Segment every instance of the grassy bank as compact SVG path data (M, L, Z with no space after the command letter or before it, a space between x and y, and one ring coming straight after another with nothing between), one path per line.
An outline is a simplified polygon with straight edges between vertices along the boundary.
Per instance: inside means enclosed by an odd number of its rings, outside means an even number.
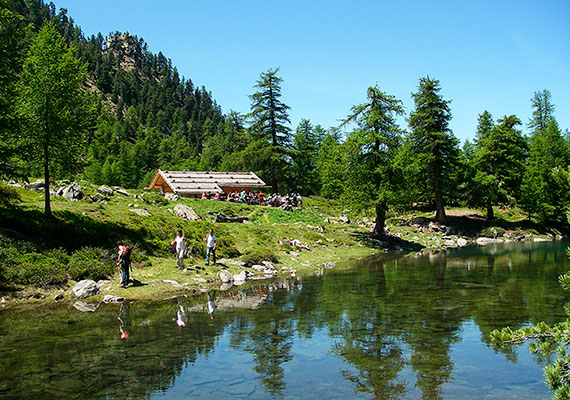
M312 273L319 269L319 264L366 256L381 251L399 250L404 252L443 249L454 246L460 237L470 243L480 236L502 237L551 238L556 232L527 221L514 210L497 210L498 219L491 224L486 222L479 211L464 209L449 210L450 220L447 229L441 229L430 220L434 213L428 212L395 216L388 220L389 237L378 240L369 236L369 229L373 215L347 213L338 203L318 198L307 198L303 208L287 212L281 209L196 199L169 201L154 193L130 190L128 196L116 193L107 201L98 203L87 200L68 201L61 197L54 198L52 204L55 219L43 219L43 194L23 188L12 188L21 200L17 205L0 207L0 290L4 299L10 301L54 295L68 290L75 282L85 278L111 280L103 292L136 299L153 298L221 286L216 276L222 269L236 275L245 267L235 264L235 260L253 264L271 260L281 276ZM118 274L114 263L116 241L124 241L133 246L133 276L140 284L124 289L117 288ZM188 241L187 271L178 271L169 245L177 229L182 229ZM212 227L218 238L217 254L220 264L204 266L205 236ZM172 212L177 203L191 207L199 217L199 221L190 221L177 216ZM214 223L217 213L248 218L247 223ZM297 239L311 248L306 250L278 243L282 238ZM86 182L79 182L86 195L95 194L96 187ZM140 216L132 210L145 210L149 216ZM337 219L344 215L352 222L346 223Z

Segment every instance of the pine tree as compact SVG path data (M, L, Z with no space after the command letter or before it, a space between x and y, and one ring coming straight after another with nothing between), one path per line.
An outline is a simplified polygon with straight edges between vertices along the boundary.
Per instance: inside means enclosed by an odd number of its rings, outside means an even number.
M408 144L407 148L411 155L408 171L413 171L408 177L421 185L425 182L430 193L423 194L433 199L436 211L435 219L441 222L445 222L446 218L444 206L444 192L450 187L449 182L452 170L456 167L458 154L458 141L450 130L448 125L451 118L451 114L449 106L450 101L444 100L439 93L441 89L439 81L428 77L420 79L418 91L412 94L416 109L410 114L408 121L411 131L407 138Z
M251 97L251 111L248 116L251 120L250 131L256 137L262 140L267 150L263 152L265 156L264 162L269 170L269 177L273 192L277 192L279 186L284 183L288 166L288 154L291 142L288 111L290 107L281 101L281 86L282 79L277 76L278 69L271 69L262 73L254 88L258 89Z

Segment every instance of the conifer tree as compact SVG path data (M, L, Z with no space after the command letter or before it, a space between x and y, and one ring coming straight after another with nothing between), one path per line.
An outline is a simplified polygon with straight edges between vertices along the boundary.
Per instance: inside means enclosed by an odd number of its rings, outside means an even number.
M318 171L316 167L316 163L318 150L318 139L316 129L307 118L300 121L293 137L292 160L292 181L295 182L295 189L303 193L303 195L314 194L318 192Z
M491 130L485 130L478 136L474 158L474 165L476 172L474 180L481 195L480 199L487 211L487 220L494 220L493 206L499 203L514 204L517 196L526 157L526 142L521 133L516 127L522 123L516 116L504 116Z
M277 76L279 68L261 73L260 78L254 87L258 90L251 96L251 113L247 116L251 119L250 132L261 141L266 149L264 162L269 170L269 177L273 191L277 193L279 185L284 183L288 165L288 154L291 143L288 110L291 108L281 101L281 78Z
M446 221L444 197L445 190L449 188L449 177L452 176L452 171L456 166L458 154L458 141L448 127L451 116L449 105L450 101L444 100L440 94L441 87L439 81L428 76L420 79L417 93L412 94L416 109L411 112L408 121L411 131L407 138L408 144L406 148L409 152L409 160L408 171L414 171L407 178L416 181L420 187L427 183L426 188L430 193L423 193L434 201L436 213L435 218L442 223Z
M564 209L569 198L565 185L560 185L555 177L555 169L560 168L567 168L570 162L570 154L567 143L561 133L557 122L553 114L555 107L551 102L548 89L535 93L531 100L534 110L528 125L532 132L529 142L529 152L528 159L521 188L520 204L526 210L530 219L533 213L538 213L543 220L563 222Z
M384 93L376 86L367 88L367 102L353 107L352 112L344 121L344 125L355 121L357 129L350 134L349 141L353 143L354 152L351 162L351 177L348 181L349 190L351 198L361 203L360 206L374 204L376 209L376 234L384 234L385 214L389 206L394 204L399 180L394 169L393 160L400 143L400 136L402 132L397 123L395 118L404 114L402 102L391 95Z
M25 155L32 165L42 168L45 182L45 217L52 217L50 201L49 183L54 167L63 172L77 171L80 166L79 157L84 145L86 134L90 127L91 111L87 97L81 88L86 75L86 66L74 56L73 49L66 45L61 35L57 32L53 23L49 22L41 28L33 41L23 66L19 91L19 113L23 123L21 138L27 149Z

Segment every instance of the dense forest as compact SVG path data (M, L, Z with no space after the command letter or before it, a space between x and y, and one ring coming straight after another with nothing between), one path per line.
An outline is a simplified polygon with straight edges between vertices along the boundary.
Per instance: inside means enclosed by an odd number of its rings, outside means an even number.
M150 52L144 40L126 32L86 37L65 10L39 0L0 0L0 166L2 174L14 177L42 176L60 178L80 177L97 184L144 188L158 169L254 171L277 191L291 191L337 199L352 209L375 207L379 230L388 210L408 209L418 205L433 208L439 221L445 221L445 205L485 208L488 220L494 218L493 206L518 207L541 222L566 224L570 191L570 144L567 132L558 127L550 91L539 88L529 102L533 118L524 122L514 115L494 116L481 109L473 140L461 146L448 125L452 117L451 100L442 98L440 81L430 76L420 77L412 97L415 106L406 116L400 99L382 91L380 85L369 86L361 104L352 106L339 126L326 129L306 119L291 128L288 112L290 107L282 97L278 67L262 72L252 88L250 112L245 115L232 111L224 114L210 92L181 75L164 54ZM408 127L399 126L400 117L404 117Z

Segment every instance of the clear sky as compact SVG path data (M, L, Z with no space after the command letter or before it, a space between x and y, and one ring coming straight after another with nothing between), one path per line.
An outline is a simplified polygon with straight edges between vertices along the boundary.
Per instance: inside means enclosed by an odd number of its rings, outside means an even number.
M163 52L183 76L210 91L223 111L249 112L253 87L261 72L279 67L282 84L282 99L290 108L291 126L294 130L303 117L326 128L336 125L349 114L351 106L365 102L366 87L378 84L381 90L402 100L408 113L414 109L410 94L416 91L419 79L427 75L440 81L444 98L451 101L452 119L449 126L461 141L474 138L478 115L487 109L496 119L506 115L516 114L524 123L523 132L527 133L526 125L531 114L530 99L536 91L547 89L551 91L557 119L562 129L570 128L570 0L476 0L417 1L397 0L359 0L347 1L295 0L279 1L257 0L152 0L52 0L58 9L64 7L87 36L98 33L128 32L144 39L153 53Z

